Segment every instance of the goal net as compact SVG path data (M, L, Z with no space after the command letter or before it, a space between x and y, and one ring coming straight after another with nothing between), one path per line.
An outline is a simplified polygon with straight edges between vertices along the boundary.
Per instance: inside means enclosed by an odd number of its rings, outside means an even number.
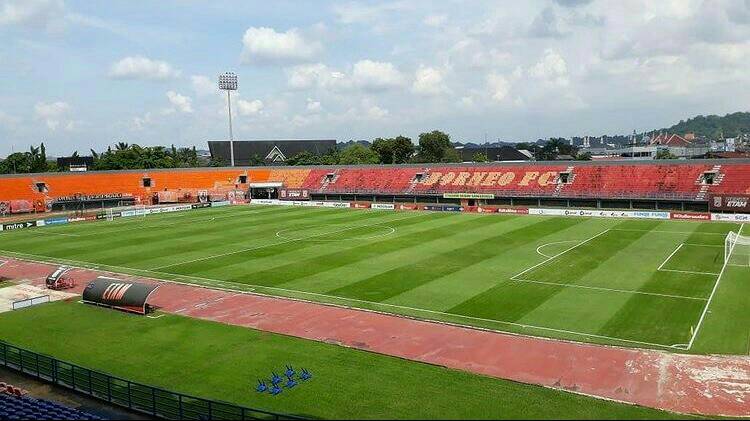
M732 266L737 266L750 267L750 237L744 236L738 233L733 232L729 232L725 239L725 264Z

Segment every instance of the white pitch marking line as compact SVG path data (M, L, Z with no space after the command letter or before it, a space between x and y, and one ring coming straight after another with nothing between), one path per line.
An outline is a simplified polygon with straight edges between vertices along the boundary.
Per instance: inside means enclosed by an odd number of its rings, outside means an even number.
M579 240L566 240L562 241L552 242L540 245L536 250L537 253L547 258L549 258L552 256L549 256L539 251L543 248L547 246L558 244L569 243L576 242Z
M562 283L541 281L522 279L513 279L514 282L534 283L538 284L559 286L575 288L598 290L610 292L655 296L671 298L704 301L708 300L705 298L692 297L677 295L639 291L617 289L602 287L588 286L577 284Z
M405 219L414 218L423 215L413 215L408 217L396 219L374 224L367 224L353 227L349 227L342 229L304 237L257 246L250 248L225 253L191 260L173 264L156 267L149 269L151 271L159 271L163 269L218 258L242 253L275 246L297 241L323 236L346 231L354 229L394 222Z
M620 228L613 228L610 230L617 231L644 232L664 233L671 234L690 234L713 235L718 235L725 236L728 234L724 233L703 232L697 231L688 232L686 231L681 231L659 230L632 229Z
M712 276L716 276L719 274L717 273L709 272L691 271L687 270L667 269L658 269L659 271L666 272L672 272L689 274L708 275Z
M537 264L526 269L510 278L510 279L514 280L520 276L548 262L576 248L586 243L591 241L600 236L610 231L610 228L603 231L563 251L557 254L552 256Z
M366 237L335 239L325 240L327 239L319 239L314 241L329 242L352 241L360 241L367 240L384 237L395 233L396 229L392 227L388 226L384 224L375 224L374 226L381 226L384 228L390 229L388 233L378 234ZM285 237L282 233L295 229L297 228L288 228L276 232L276 237L286 240L298 240L293 238ZM356 226L351 229L357 228L361 228L361 226ZM302 227L298 229L304 229L308 227Z
M705 247L724 248L724 246L722 245L709 244L689 243L683 243L687 246Z
M41 230L32 230L28 232L36 234L53 235L62 236L77 237L81 237L84 235L72 234L62 233L50 232L43 229Z
M657 271L662 270L662 269L669 260L686 244L684 243L680 243L676 248L661 264L657 269Z
M687 350L691 349L692 346L700 330L711 303L720 283L720 281L727 267L728 260L726 260L717 278L708 300L706 304L694 331L688 344ZM740 236L745 224L742 223L738 232Z
M241 288L250 287L251 292L225 287L214 287L216 289L247 294L263 296L278 297L271 294L267 294L255 291L265 289L288 293L315 296L343 301L348 301L426 313L477 321L514 326L524 328L555 332L590 338L603 339L618 342L628 343L668 349L675 349L672 345L668 345L606 336L573 331L518 323L498 320L481 318L437 311L396 305L385 303L367 301L316 293L272 287L231 282L193 276L178 275L165 272L114 266L108 266L130 271L139 271L154 274L172 276L195 280L218 282L222 284ZM0 251L18 255L25 255L61 261L73 262L80 267L86 268L86 265L93 265L93 263L66 259L58 259L48 256L44 256L1 250ZM520 335L516 333L483 328L476 326L448 323L467 328L473 328L514 335ZM198 282L187 282L169 279L161 279L161 281L170 282L175 284L195 286L202 285ZM280 297L288 299L311 302L317 304L348 308L350 307L329 303L311 301L290 297ZM358 310L372 312L378 311L357 307ZM427 319L439 323L446 323L439 320ZM35 260L36 262L49 264L49 262ZM31 261L35 259L25 259Z

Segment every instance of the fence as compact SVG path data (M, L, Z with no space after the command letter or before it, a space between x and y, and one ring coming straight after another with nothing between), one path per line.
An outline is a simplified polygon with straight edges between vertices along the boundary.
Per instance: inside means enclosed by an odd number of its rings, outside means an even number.
M12 304L12 310L16 310L32 306L39 304L50 302L50 295L43 295L37 297L26 299L15 301Z
M19 371L37 378L108 402L119 406L160 418L186 420L265 420L298 419L302 418L243 407L232 404L208 400L165 390L133 382L72 364L0 341L0 365Z

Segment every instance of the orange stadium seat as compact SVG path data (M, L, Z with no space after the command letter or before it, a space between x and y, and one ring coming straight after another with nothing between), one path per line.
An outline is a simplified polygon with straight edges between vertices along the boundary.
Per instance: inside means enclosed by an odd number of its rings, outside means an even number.
M528 163L518 164L464 165L433 165L401 167L396 166L364 167L270 168L144 170L115 172L60 173L25 175L9 175L0 177L0 201L25 200L36 202L79 194L91 195L121 193L148 200L158 191L174 191L181 197L193 197L197 191L225 192L246 187L240 184L240 176L247 176L247 183L280 182L284 187L307 189L314 193L442 194L447 192L488 193L504 196L631 198L649 198L705 200L710 193L750 194L750 164L697 161L666 163L562 163L558 165ZM705 173L714 173L712 184L704 183ZM561 183L560 173L569 173L567 183ZM150 178L150 187L144 187L144 178Z

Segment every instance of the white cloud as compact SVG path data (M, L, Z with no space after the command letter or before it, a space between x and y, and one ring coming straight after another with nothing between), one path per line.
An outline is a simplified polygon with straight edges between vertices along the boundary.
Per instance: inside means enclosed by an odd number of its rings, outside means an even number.
M288 86L294 89L329 88L344 87L348 82L346 75L344 73L336 71L321 63L315 63L317 64L299 65L286 70L288 78L287 82Z
M439 95L448 92L448 89L444 82L444 78L442 73L438 68L421 66L415 73L415 79L412 87L412 91L417 94L430 96L433 95Z
M564 58L556 52L550 49L544 51L544 55L541 60L532 66L529 70L529 74L533 77L546 81L559 86L567 86L569 82L567 64Z
M191 78L191 82L193 89L198 96L207 96L214 95L219 92L217 82L214 81L205 76L201 75L192 75Z
M379 120L384 118L389 115L389 111L376 105L370 105L365 108L365 114L366 118L373 120Z
M511 88L511 84L507 78L500 74L492 73L487 76L487 86L493 100L500 102L504 100L507 96Z
M63 0L3 0L0 4L0 26L16 26L45 27L49 29L63 25L65 7Z
M320 112L322 109L321 103L320 101L316 101L310 98L307 98L307 105L306 107L307 111L312 112Z
M171 65L164 61L154 60L141 56L130 56L122 59L117 62L112 64L110 68L109 76L118 79L132 79L155 80L165 80L178 77L180 72L173 69Z
M50 130L55 131L61 126L67 130L72 130L75 125L67 116L71 108L66 102L61 101L51 102L52 103L42 102L38 102L34 108L36 118L43 120Z
M439 27L444 25L448 21L448 16L444 14L433 14L425 17L423 21L424 24L431 27Z
M134 130L141 130L145 129L147 125L149 125L152 121L152 115L149 111L142 117L135 117L133 118L132 127Z
M323 49L321 43L317 41L306 40L295 27L285 32L278 32L272 28L264 27L251 27L244 33L243 40L242 62L253 64L279 64L309 61Z
M260 100L256 99L251 101L241 99L237 101L239 114L243 116L252 116L260 114L264 108L264 103Z
M354 66L352 76L355 85L363 89L375 91L388 89L402 85L404 81L404 77L395 67L392 63L386 62L381 62L369 60L360 60Z
M173 91L167 91L166 95L171 105L178 111L185 113L193 113L192 103L192 99L186 96L180 94Z
M382 2L369 5L362 2L352 2L336 5L334 10L340 22L346 24L365 23L377 21L383 17L386 13L405 11L408 7L408 2L400 2Z
M13 129L20 120L16 117L9 114L1 110L0 111L0 127L8 129Z

